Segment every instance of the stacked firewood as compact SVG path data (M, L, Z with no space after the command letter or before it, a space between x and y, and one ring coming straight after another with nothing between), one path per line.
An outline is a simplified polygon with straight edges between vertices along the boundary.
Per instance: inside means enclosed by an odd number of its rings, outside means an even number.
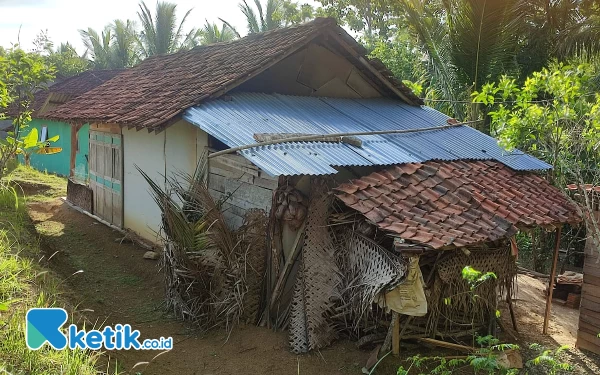
M308 200L300 191L290 186L283 186L276 191L276 205L277 205L275 213L277 219L287 222L292 229L298 229L303 223L307 213Z

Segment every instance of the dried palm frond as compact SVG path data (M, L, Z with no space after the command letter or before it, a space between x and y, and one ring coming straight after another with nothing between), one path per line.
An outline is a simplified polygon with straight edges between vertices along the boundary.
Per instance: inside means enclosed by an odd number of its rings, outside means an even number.
M228 227L221 211L222 201L216 201L211 195L206 185L207 166L205 156L200 160L193 176L181 172L165 180L165 188L161 187L144 172L136 166L149 185L153 196L162 213L162 232L165 245L162 260L163 271L166 279L167 305L179 316L192 321L206 329L216 326L224 326L230 329L243 317L248 321L255 317L258 307L258 295L264 272L264 252L266 248L266 213L251 212L240 229L233 231Z

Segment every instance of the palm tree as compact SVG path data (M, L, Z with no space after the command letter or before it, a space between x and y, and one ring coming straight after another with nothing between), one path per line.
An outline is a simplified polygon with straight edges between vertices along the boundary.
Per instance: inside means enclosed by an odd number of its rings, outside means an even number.
M283 3L282 0L267 0L266 7L266 12L263 11L263 7L259 0L254 0L258 16L254 9L244 0L239 4L239 8L246 17L247 23L248 34L253 34L275 29L282 27L282 22L281 15ZM219 19L235 33L237 37L240 37L240 33L228 22L222 19Z
M83 43L87 50L85 54L91 57L90 61L95 69L107 69L111 67L110 46L112 35L112 30L108 25L100 34L92 28L88 28L87 30L79 30Z
M232 27L225 23L223 23L220 29L216 23L211 23L206 20L205 24L202 29L197 30L196 39L200 44L204 45L216 43L220 42L224 42L233 40L239 37L236 31L231 28Z
M110 49L110 64L112 68L124 68L133 66L138 61L137 42L135 27L134 22L129 20L116 20L111 24L112 38Z
M141 22L142 30L138 38L142 56L147 57L155 55L162 55L175 52L188 47L197 32L193 29L184 35L183 28L184 24L192 9L187 11L179 24L177 24L176 8L176 4L161 1L157 2L154 16L143 0L139 5L140 9L138 16Z
M435 8L421 0L400 0L409 27L415 33L420 45L428 60L428 68L431 86L442 93L443 97L452 101L469 100L471 92L479 90L484 83L497 80L501 75L517 69L515 62L516 50L516 26L521 16L518 11L518 0L454 0L435 2ZM472 120L480 117L479 106L467 107L459 102L453 102L452 107L455 117L462 119L467 118L468 112ZM484 126L480 130L486 131L488 127Z

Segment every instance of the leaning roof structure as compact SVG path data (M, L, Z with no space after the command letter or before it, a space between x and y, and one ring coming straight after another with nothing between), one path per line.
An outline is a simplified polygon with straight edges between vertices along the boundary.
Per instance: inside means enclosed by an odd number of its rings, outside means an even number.
M539 227L551 228L566 223L576 223L581 221L577 208L558 190L541 177L532 173L519 173L495 161L456 161L442 162L431 161L395 166L343 184L335 188L338 198L349 207L359 212L380 228L401 238L437 249L452 247L471 246L510 237L520 229Z
M151 57L113 79L49 114L56 119L75 122L97 122L114 123L152 130L160 130L186 109L202 102L222 95L297 51L319 37L336 39L341 46L339 53L356 62L362 73L369 77L391 96L397 96L408 103L417 105L423 102L403 84L394 78L392 73L378 60L367 61L367 51L330 18L318 18L313 21L297 26L250 35L235 41L202 46L169 55Z

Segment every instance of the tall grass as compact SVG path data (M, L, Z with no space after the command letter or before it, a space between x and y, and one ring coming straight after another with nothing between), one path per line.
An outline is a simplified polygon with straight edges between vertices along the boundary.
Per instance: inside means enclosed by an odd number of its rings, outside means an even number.
M61 287L65 287L56 276L41 267L39 260L42 256L37 237L26 213L25 208L15 189L0 182L0 373L23 374L64 374L83 375L100 373L96 367L100 353L78 350L67 350L57 351L45 346L40 350L32 351L27 348L25 341L25 315L28 309L34 307L49 307L58 306L63 307L60 303Z

